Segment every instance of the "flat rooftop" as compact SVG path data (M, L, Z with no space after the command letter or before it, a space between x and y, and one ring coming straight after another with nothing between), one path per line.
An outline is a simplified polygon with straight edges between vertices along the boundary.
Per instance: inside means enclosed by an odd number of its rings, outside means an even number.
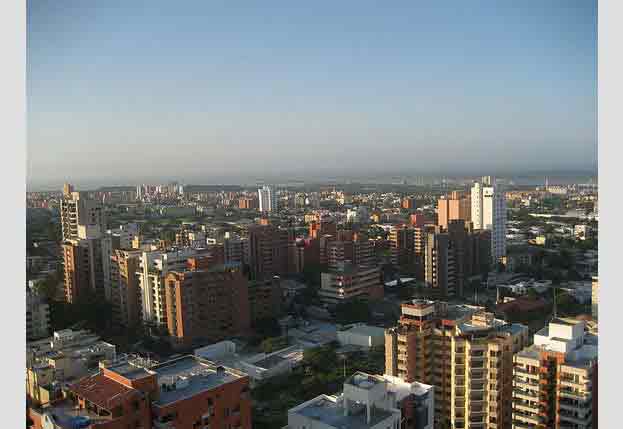
M255 366L268 369L274 367L287 360L286 358L278 355L272 355L254 363Z
M589 368L597 358L597 351L595 350L593 345L585 345L575 350L577 353L570 353L566 355L564 365L577 368ZM523 349L517 353L517 357L523 357L533 359L539 359L540 353L548 350L543 347L535 345L533 345Z
M133 380L139 379L153 374L153 372L141 366L135 365L130 362L126 362L115 365L113 365L105 369L112 371L121 375L128 379Z
M343 332L347 331L353 333L361 335L372 336L384 336L384 328L368 325L363 324L361 325L350 325L343 328L337 332Z
M391 417L392 413L382 409L374 408L372 414L371 422L368 424L366 420L366 409L364 405L357 405L351 406L350 415L344 417L344 411L341 403L335 402L323 396L308 404L304 407L295 411L295 413L335 428L348 429L364 429L372 427Z
M191 355L189 355L153 367L149 370L157 374L158 382L160 386L160 397L154 404L158 406L164 406L174 402L186 399L206 390L211 390L222 385L238 380L246 375L236 370L227 367L219 366ZM162 388L163 383L173 384L183 376L188 382L187 386L173 390L166 390Z
M345 383L360 388L368 390L377 385L381 383L385 383L384 379L377 377L358 371L346 380Z

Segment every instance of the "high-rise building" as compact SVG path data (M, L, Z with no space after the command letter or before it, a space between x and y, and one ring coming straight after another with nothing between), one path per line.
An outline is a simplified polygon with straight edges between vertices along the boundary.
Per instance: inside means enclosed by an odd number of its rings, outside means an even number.
M279 318L282 310L282 294L279 277L274 277L271 279L253 281L248 284L248 303L250 323L254 327L256 322L270 318Z
M248 240L235 236L230 236L229 233L226 233L226 237L223 241L224 258L225 264L237 264L241 265L246 262L245 259L245 252L249 251L244 248L248 246Z
M471 221L471 202L469 198L454 190L449 196L440 198L438 201L437 214L437 224L444 229L448 229L448 225L451 220L464 220L466 223Z
M288 410L288 425L283 429L306 429L310 428L337 429L349 428L368 429L433 429L433 387L417 382L409 383L391 376L372 375L362 372L357 372L345 380L342 393L336 396L321 395Z
M249 235L249 262L250 271L254 279L269 278L275 275L286 275L288 267L288 229L283 229L269 224L267 225L253 225L248 229Z
M401 225L397 226L392 226L390 230L389 236L391 259L392 264L397 267L407 267L413 265L414 261L414 230L406 225Z
M513 354L523 348L528 338L528 327L517 324L511 324L495 318L481 307L462 305L451 305L438 301L415 300L402 305L402 314L396 327L388 329L385 334L386 374L398 377L407 382L418 381L434 386L435 396L435 427L440 429L461 428L469 429L480 428L493 429L510 427L511 414Z
M266 185L258 189L259 210L262 212L274 212L278 211L278 206L276 194L274 187Z
M480 230L474 231L471 227L471 223L466 224L464 220L450 220L446 231L442 230L440 226L436 226L426 231L426 245L424 251L424 282L440 296L450 296L454 295L463 296L464 286L470 277L488 272L490 259L490 232L486 230Z
M237 270L207 271L202 270L190 271L177 271L169 272L165 279L165 294L168 332L171 338L175 341L175 345L184 346L190 345L197 341L219 341L229 337L248 333L250 326L250 318L248 288L248 281L241 271Z
M124 250L114 249L111 258L111 293L112 315L113 321L116 325L131 328L137 326L141 321L141 297L139 285L139 263L142 252L139 250Z
M445 297L455 295L457 291L457 275L454 254L451 248L449 236L448 232L440 232L438 227L436 227L436 232L426 234L426 243L424 261L425 277L425 281L428 287L439 296Z
M82 296L92 293L99 299L110 300L109 282L106 281L106 275L109 271L110 257L112 250L111 238L107 236L100 236L99 238L69 239L63 243L64 277L64 298L66 302L73 303Z
M494 182L496 181L490 177L486 180L483 179L483 184L477 182L473 184L471 191L471 219L475 229L485 229L491 231L491 255L493 263L499 262L506 254L506 223L507 219L506 210L506 198L503 188Z
M167 252L159 251L145 251L141 254L138 266L138 277L140 293L141 312L143 324L154 326L167 327L167 320L164 279L169 271L184 271L187 267L187 259L198 254L198 250L190 248L172 250Z
M60 208L62 231L62 237L64 241L79 238L87 238L95 234L102 233L105 229L105 218L102 204L98 201L88 198L87 194L83 192L72 192L65 195L60 201ZM63 191L73 189L69 184L67 189ZM82 228L82 235L78 230Z
M350 262L355 265L363 265L367 266L376 264L376 259L374 251L374 242L369 240L365 234L356 233L349 236L339 237L343 240L331 241L327 241L326 256L327 254L327 264L329 268L336 268L341 264Z
M513 429L534 428L597 428L597 395L598 343L597 336L588 332L584 321L568 319L555 319L534 335L534 344L518 352L514 358L512 413L512 425Z
M337 267L326 272L321 273L321 287L318 293L323 302L329 304L336 304L356 299L369 300L375 300L382 299L383 295L383 284L381 280L381 272L379 266L361 266L350 263L342 263Z
M238 203L238 207L241 209L257 209L258 207L258 200L254 198L248 197L240 197Z

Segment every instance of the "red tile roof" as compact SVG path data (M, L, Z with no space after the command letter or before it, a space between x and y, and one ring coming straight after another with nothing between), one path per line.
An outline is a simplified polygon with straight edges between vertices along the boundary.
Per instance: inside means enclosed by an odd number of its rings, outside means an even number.
M112 379L107 377L102 374L87 377L74 384L69 387L70 391L104 409L110 410L122 402L122 400L134 395L139 394L137 390L126 386Z

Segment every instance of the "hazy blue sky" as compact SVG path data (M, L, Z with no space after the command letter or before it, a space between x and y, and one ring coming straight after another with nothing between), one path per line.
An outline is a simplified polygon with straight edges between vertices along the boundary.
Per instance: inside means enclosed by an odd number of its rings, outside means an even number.
M595 169L597 161L596 122L596 2L588 0L394 1L255 1L28 0L28 169L30 185L71 181L78 183L118 183L173 178L198 183L285 175L310 176L381 173L420 174L484 173L496 171Z

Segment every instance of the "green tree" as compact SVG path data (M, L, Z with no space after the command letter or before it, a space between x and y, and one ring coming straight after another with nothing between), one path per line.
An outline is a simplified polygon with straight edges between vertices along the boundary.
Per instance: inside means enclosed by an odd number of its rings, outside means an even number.
M37 294L43 297L48 301L54 300L60 281L60 277L57 272L53 274L50 274L44 279L35 283L34 288Z

